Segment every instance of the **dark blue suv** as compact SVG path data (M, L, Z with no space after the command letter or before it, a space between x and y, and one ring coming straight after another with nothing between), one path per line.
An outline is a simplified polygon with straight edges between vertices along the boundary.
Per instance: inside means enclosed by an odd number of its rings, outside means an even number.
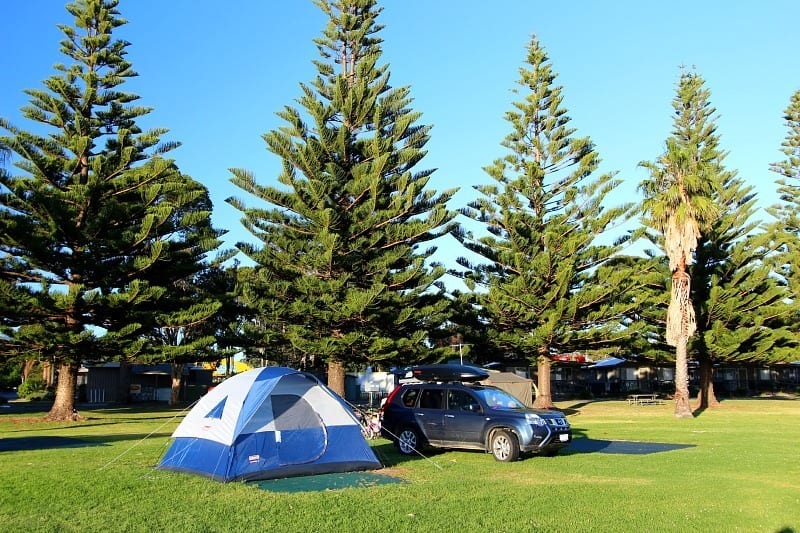
M383 408L382 436L393 441L402 454L412 455L424 446L482 450L492 454L499 461L516 461L522 453L553 455L572 441L571 427L562 412L527 408L513 396L498 388L479 384L444 381L409 383L394 389Z

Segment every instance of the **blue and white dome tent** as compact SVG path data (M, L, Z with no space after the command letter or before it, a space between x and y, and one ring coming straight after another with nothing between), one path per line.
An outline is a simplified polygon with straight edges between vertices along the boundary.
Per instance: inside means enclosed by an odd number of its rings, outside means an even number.
M257 480L328 473L378 469L382 466L362 434L359 422L345 402L313 376L289 368L265 367L248 371L228 378L202 398L172 434L174 440L159 464L159 469L193 473L207 476L219 481Z

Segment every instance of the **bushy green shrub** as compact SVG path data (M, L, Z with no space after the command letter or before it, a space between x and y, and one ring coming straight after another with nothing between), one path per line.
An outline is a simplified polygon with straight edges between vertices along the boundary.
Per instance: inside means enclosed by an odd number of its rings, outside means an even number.
M53 390L49 389L44 390L36 391L27 398L32 401L52 401L55 396Z
M8 362L4 363L0 363L0 389L11 389L16 387L21 383L22 365L15 362Z
M44 399L47 392L46 389L46 383L40 376L29 376L18 388L17 393L20 398L31 400L37 400Z

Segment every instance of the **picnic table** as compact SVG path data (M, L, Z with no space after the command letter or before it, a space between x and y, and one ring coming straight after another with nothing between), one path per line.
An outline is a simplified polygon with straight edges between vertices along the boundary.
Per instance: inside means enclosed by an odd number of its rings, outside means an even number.
M664 403L663 399L658 398L658 395L654 393L650 393L646 394L635 394L629 395L627 399L630 406L631 405L641 406L648 405L658 405Z

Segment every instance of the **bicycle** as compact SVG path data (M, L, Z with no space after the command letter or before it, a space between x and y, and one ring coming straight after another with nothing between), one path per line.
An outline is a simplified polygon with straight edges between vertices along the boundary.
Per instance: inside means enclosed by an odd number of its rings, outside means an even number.
M381 424L380 415L377 411L371 413L359 410L358 415L362 433L367 440L372 440L381 436Z

